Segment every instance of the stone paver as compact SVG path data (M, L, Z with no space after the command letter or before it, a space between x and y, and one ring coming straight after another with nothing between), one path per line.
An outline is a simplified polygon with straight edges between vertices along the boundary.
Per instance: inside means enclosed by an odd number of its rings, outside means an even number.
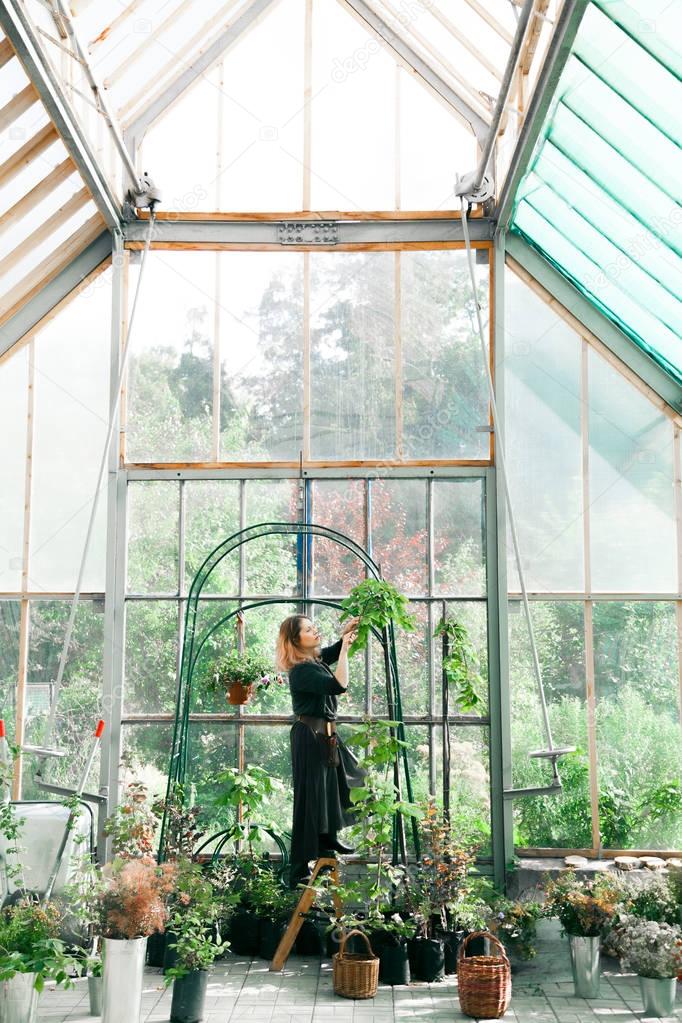
M447 978L442 984L414 984L407 987L380 987L374 999L351 1001L333 995L330 960L292 957L280 975L272 974L262 960L249 961L229 956L216 964L209 983L204 1023L385 1023L463 1023L468 1020L458 1006L456 978ZM503 1020L513 1023L651 1023L643 1014L637 978L619 971L617 962L606 959L603 965L600 998L588 1002L574 997L566 940L542 940L538 957L513 974L513 994L510 1008ZM76 988L65 992L48 986L39 1003L38 1023L92 1023L85 981L77 981ZM141 1023L169 1023L172 990L165 988L160 970L147 969ZM682 985L678 985L678 1011L669 1023L682 1022Z

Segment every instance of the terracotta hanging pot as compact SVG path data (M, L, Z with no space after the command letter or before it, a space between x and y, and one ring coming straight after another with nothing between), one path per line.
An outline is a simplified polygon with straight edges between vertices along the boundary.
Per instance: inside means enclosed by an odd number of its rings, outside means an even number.
M234 682L229 685L227 692L227 700L232 705L243 705L247 703L251 697L253 692L253 684L244 684L240 682Z

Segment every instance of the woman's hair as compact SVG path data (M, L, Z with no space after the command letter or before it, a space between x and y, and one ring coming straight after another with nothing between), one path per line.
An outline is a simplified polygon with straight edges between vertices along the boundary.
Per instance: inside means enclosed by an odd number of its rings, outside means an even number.
M276 646L276 666L279 671L288 671L297 663L310 658L299 649L299 640L303 622L309 619L304 615L296 614L288 617L281 623Z

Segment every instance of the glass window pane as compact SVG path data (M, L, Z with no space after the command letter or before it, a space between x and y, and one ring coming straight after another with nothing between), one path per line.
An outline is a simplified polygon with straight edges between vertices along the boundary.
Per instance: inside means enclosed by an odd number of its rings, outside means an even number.
M216 254L218 281L216 320L219 325L221 372L220 444L222 460L297 460L303 445L303 254L295 252L223 252Z
M39 332L35 346L36 373L30 568L31 588L52 591L72 591L76 585L108 424L111 296L108 278L97 278L98 286L91 286L73 300ZM107 493L105 477L82 586L83 592L104 590Z
M410 603L409 612L415 616L415 631L410 633L398 629L396 633L396 649L403 716L415 716L427 714L429 709L429 648L430 644L429 635L428 608L425 603ZM372 643L373 657L373 689L372 696L374 713L387 714L386 676L382 647L374 639Z
M427 493L425 481L414 479L379 479L370 481L372 540L372 556L381 567L382 575L403 592L413 595L424 595L428 588L427 546Z
M682 775L682 734L680 724L680 700L675 603L644 602L636 603L604 602L595 604L593 613L597 736L602 843L606 848L675 849L682 847L682 817L679 786Z
M469 726L450 726L450 768L449 779L451 819L455 828L461 828L464 833L473 833L482 844L478 856L491 856L490 782L489 770L490 756L489 728ZM443 729L439 726L434 729L434 748L437 784L435 796L439 804L443 805Z
M0 604L0 716L4 719L9 739L13 741L15 730L15 717L16 691L18 675L20 611L21 607L19 602L2 600Z
M293 792L291 768L290 733L290 726L289 723L279 726L249 725L244 726L244 764L255 764L266 770L271 777L281 780L284 785L284 791L275 795L267 801L258 817L259 821L271 821L283 832L290 832L292 823L293 803Z
M313 6L313 54L312 111L313 139L311 168L312 208L322 210L373 210L395 208L395 62L377 40L339 5L331 0L318 0Z
M17 591L21 589L26 460L26 424L28 397L28 348L18 352L0 367L0 435L4 438L0 450L0 473L4 484L0 488L0 520L2 527L0 534L0 589L7 591Z
M89 740L85 741L101 716L110 724L110 711L103 703L101 690L104 631L104 601L82 601L78 606L70 648L60 692L56 722L50 745L67 753L66 758L49 760L47 780L61 785L75 785L79 780L90 752ZM55 601L31 601L30 606L25 737L28 744L40 745L44 742L46 726L70 611L70 604L67 600ZM25 770L23 797L45 799L33 783L31 775L37 764L29 760ZM86 785L86 789L98 791L99 752Z
M312 521L316 524L323 525L340 532L366 549L366 484L364 480L318 480L314 481ZM313 570L312 593L344 596L365 577L365 568L361 560L335 540L315 536L313 540Z
M296 592L297 582L298 546L297 537L284 534L273 534L251 541L245 545L246 571L246 592L250 595L285 595ZM246 520L249 525L272 522L291 522L297 519L298 486L292 480L249 480L246 485Z
M178 593L178 539L179 487L177 483L162 481L146 481L128 483L128 593Z
M137 714L173 712L175 708L178 640L178 607L175 601L127 601L126 608L125 675L124 696L124 714Z
M475 307L465 252L460 250L401 252L401 322L404 456L413 459L485 459L489 457L488 408L488 388L475 317ZM487 266L476 265L477 290L486 336L489 304L489 276Z
M580 591L583 587L583 551L581 430L581 339L553 310L510 270L505 270L505 386L506 430L505 437L510 487L525 578L529 591ZM515 592L520 588L511 538L507 540L509 589Z
M469 639L477 656L477 661L472 665L473 671L479 674L482 682L479 688L482 699L481 704L477 711L465 711L458 705L455 694L448 689L448 701L450 717L467 713L479 717L488 715L488 671L487 630L487 602L448 601L443 608L443 602L433 602L433 632L437 628L445 612L446 617L465 627ZM440 717L443 713L443 687L442 662L443 640L441 636L434 637L435 697L434 713Z
M590 516L591 529L592 586L594 590L676 592L673 448L673 425L667 418L595 352L589 351Z
M394 254L387 252L318 253L311 262L311 457L344 460L394 458L396 451L395 420L395 321Z
M126 459L131 462L211 461L212 456L213 367L215 286L214 257L210 252L180 252L156 251L150 257L135 316L133 344L129 367L126 442ZM132 302L137 283L139 266L131 266L129 293Z
M589 784L583 606L580 602L560 601L532 601L530 606L547 701L554 744L558 746L575 746L576 753L560 758L559 768L563 784L563 793L547 798L520 798L514 802L515 845L529 847L592 848ZM529 752L547 747L536 683L533 671L526 619L520 601L511 601L509 605L511 724L513 787L524 787L549 784L552 770L547 762L529 758Z
M189 591L196 574L209 554L220 544L240 530L240 482L231 480L187 480L184 485L185 513L185 589ZM240 552L238 548L221 559L207 579L201 594L222 593L236 595L239 591Z
M165 798L173 734L173 722L153 723L137 723L132 725L122 724L122 757L130 760L133 776L140 779L147 787L152 798Z
M481 479L433 480L433 507L434 529L433 546L434 568L434 593L439 594L485 595L484 485Z

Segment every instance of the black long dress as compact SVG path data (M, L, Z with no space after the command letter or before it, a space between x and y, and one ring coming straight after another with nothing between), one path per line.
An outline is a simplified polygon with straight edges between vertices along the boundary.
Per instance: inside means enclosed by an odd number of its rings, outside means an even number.
M364 774L353 754L337 735L340 765L335 768L328 767L322 762L316 737L310 726L300 721L295 721L290 732L294 800L292 830L290 883L293 888L308 872L308 862L319 855L319 835L325 835L334 840L338 831L354 822L349 789L363 784ZM295 665L289 672L289 683L294 713L335 721L338 696L345 692L329 666L337 662L341 651L341 640L332 646L322 649L320 659L307 661Z

